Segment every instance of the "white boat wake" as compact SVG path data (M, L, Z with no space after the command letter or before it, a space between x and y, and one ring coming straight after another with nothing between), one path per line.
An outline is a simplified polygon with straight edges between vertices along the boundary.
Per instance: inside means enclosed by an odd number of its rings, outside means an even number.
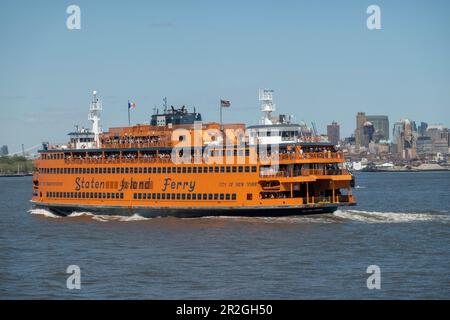
M354 221L364 223L398 223L421 222L431 222L450 223L450 215L446 214L424 213L379 212L355 210L338 210L332 214L324 214L297 216L275 217L241 217L219 216L207 216L200 218L183 218L180 220L191 220L195 219L212 220L217 221L217 220L254 223L278 223L282 224L303 223L344 223L348 221ZM106 215L98 215L88 212L74 212L66 217L58 216L47 210L43 209L30 209L29 213L47 218L62 219L89 219L101 222L124 222L149 221L156 218L149 218L134 214L130 216Z

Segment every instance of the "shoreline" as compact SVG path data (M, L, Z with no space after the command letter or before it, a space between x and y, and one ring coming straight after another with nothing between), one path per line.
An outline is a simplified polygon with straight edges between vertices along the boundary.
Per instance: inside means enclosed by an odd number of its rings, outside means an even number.
M390 172L394 173L398 172L405 173L424 172L450 172L450 169L439 169L417 170L413 169L411 170L364 170L352 171L352 173L357 173L361 172L368 173L373 173Z

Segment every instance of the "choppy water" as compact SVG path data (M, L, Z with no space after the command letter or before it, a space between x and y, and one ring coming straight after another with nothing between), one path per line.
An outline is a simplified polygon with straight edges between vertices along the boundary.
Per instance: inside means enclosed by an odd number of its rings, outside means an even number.
M30 210L31 178L0 178L0 298L121 298L154 299L162 298L269 299L361 298L366 299L450 298L450 173L431 173L362 173L357 175L357 187L355 191L359 205L350 209L342 209L332 214L275 218L206 217L193 219L128 217L94 216L87 212L78 212L64 218L55 216L44 210ZM66 267L77 264L81 269L81 290L66 289ZM368 290L366 284L367 276L366 269L369 265L378 265L381 270L381 290Z

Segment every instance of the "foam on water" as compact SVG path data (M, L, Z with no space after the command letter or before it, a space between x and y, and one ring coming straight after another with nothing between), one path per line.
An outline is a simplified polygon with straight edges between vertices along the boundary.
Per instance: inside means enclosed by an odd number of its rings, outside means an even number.
M213 220L225 220L238 222L257 223L286 223L290 224L303 223L342 223L349 220L365 223L397 223L420 222L435 222L450 223L450 215L444 214L420 213L381 212L377 212L357 210L338 210L332 214L324 214L280 217L251 217L229 216L207 216L199 218L182 218L182 220L200 219ZM89 218L96 221L103 222L125 222L146 221L154 219L148 218L135 214L130 216L108 215L96 215L90 212L74 212L66 217L59 216L54 214L48 210L44 209L32 209L28 211L34 215L39 215L48 218L63 218L70 219Z
M395 223L418 222L427 222L431 221L440 222L450 222L450 216L442 214L420 213L410 213L388 212L375 212L355 210L339 210L332 214L340 218L344 219L351 220L368 223Z
M30 209L28 212L33 215L37 215L49 218L61 218L60 216L56 215L49 211L45 209L40 209L41 208L37 209Z

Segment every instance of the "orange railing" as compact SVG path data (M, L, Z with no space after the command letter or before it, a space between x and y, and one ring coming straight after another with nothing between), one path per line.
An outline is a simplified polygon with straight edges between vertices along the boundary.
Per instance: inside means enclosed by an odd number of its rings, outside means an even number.
M299 171L295 170L291 172L287 171L284 170L272 173L260 173L260 177L264 178L268 178L291 177L303 176L316 175L346 175L350 172L346 169L304 169L304 168Z

